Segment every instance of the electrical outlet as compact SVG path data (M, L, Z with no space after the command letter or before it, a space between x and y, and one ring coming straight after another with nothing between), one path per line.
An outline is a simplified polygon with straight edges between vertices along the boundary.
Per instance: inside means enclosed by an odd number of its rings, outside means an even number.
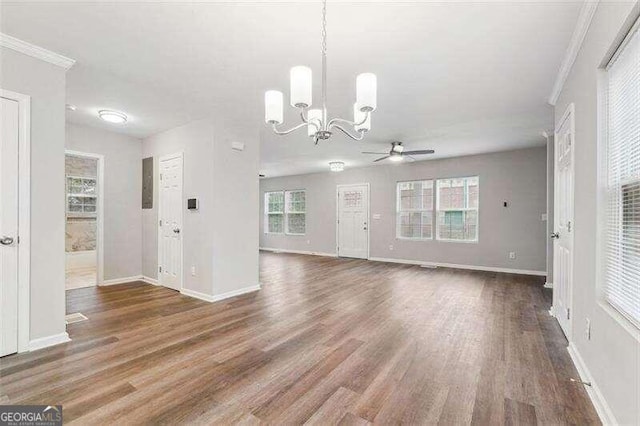
M510 252L509 255L509 259L513 260L516 259L516 252Z
M192 276L196 276L196 268L195 266L191 266L191 274Z
M394 246L393 245L389 245L389 250L392 251L394 250Z
M588 318L586 318L586 324L585 333L588 341L589 340L591 339L591 326L590 319Z

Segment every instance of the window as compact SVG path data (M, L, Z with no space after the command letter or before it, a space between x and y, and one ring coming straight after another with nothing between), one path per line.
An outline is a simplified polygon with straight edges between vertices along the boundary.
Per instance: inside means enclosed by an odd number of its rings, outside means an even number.
M265 192L265 233L271 233L280 234L284 233L292 235L304 235L306 232L306 192L303 190L294 190L290 191Z
M479 178L475 177L441 179L437 179L437 239L452 241L474 242L478 240L478 211L479 189Z
M304 235L306 231L306 192L303 190L298 190L294 191L285 191L286 207L286 234Z
M269 192L265 193L265 233L284 233L284 194L281 190L277 192Z
M606 134L604 152L606 160L606 171L604 175L604 205L602 210L604 215L603 251L604 291L606 300L634 324L640 328L640 82L640 47L639 20L631 31L606 68Z
M423 181L399 182L397 184L396 234L397 238L410 239L433 239L432 229L433 219L433 180L425 180Z
M67 192L66 203L66 209L68 214L83 215L88 215L93 216L96 212L97 199L96 186L96 179L94 178L77 177L73 176L67 176L66 181Z

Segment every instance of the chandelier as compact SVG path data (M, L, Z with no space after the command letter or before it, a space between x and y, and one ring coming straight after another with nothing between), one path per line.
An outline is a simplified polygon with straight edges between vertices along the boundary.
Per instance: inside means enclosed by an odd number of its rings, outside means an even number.
M332 135L332 130L336 129L354 140L363 140L365 133L371 128L371 114L377 107L377 80L375 74L369 73L359 74L356 79L356 102L353 107L353 120L338 118L328 119L326 86L327 74L327 59L326 0L323 0L322 7L322 104L321 108L311 109L312 101L312 70L305 66L296 66L290 69L290 105L300 110L301 123L294 127L286 130L278 128L283 122L283 92L275 90L265 91L265 122L271 126L274 132L279 135L285 135L302 128L306 127L308 136L313 137L315 145L321 140L328 140Z

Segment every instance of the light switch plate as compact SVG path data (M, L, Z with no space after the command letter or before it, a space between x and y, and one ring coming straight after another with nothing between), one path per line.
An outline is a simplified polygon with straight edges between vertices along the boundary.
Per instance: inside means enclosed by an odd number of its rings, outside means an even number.
M239 151L243 151L245 147L245 145L243 142L233 141L231 144L232 149Z
M381 214L376 214L375 212L373 215L373 219L376 220L382 219L381 218Z

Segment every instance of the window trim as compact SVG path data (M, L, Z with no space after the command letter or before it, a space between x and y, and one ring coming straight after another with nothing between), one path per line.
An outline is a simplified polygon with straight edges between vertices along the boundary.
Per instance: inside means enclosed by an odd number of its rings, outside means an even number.
M638 342L640 342L640 323L614 304L609 301L606 294L607 281L606 276L606 267L607 255L606 251L607 235L607 223L608 159L608 100L609 70L622 50L637 31L640 37L640 15L627 27L622 30L620 35L610 50L610 54L606 57L597 71L597 171L596 179L597 183L596 202L596 236L595 241L597 249L596 258L596 302L600 308Z
M285 202L284 197L284 191L278 191L265 191L263 196L264 202L264 219L263 228L264 234L275 235L284 235L284 218L285 220L284 205ZM283 193L283 210L280 212L270 212L268 209L268 196L271 194L275 194L278 193ZM269 215L283 215L283 232L271 232L269 229L269 224L268 220Z
M306 208L306 189L295 189L291 190L284 190L284 234L292 236L302 236L306 235L306 230L307 226L306 219L307 215ZM296 211L292 212L288 210L287 194L294 192L303 192L305 195L305 211ZM289 214L304 214L305 218L305 233L295 233L289 232L289 228L288 217Z
M282 190L264 191L263 198L264 202L263 215L264 219L263 224L263 233L269 235L305 236L307 227L306 189L292 189L290 190ZM295 192L305 192L305 211L288 211L287 198L287 194ZM304 214L305 218L305 233L299 233L289 232L288 219L288 214ZM278 193L282 194L283 200L283 207L282 211L276 212L268 212L268 194L277 194ZM281 215L283 219L283 228L282 232L273 232L269 231L269 224L267 219L269 215Z
M422 179L417 179L400 181L396 181L396 207L395 216L396 226L395 235L396 239L406 241L433 241L434 239L435 198L435 184L436 180L433 178L426 178ZM427 181L431 181L432 197L431 209L416 209L400 210L399 184L406 183L424 182ZM399 213L419 213L428 212L431 211L431 237L406 237L400 235Z
M435 213L434 217L435 223L435 235L434 239L439 242L452 243L479 244L480 228L480 213L479 215L480 207L480 175L468 175L466 176L458 176L437 178L434 180L435 186L435 200L434 198L435 207L434 211ZM444 180L463 179L466 180L471 178L476 178L478 182L478 207L474 209L466 207L461 209L439 209L439 200L438 181ZM476 238L472 240L468 239L460 240L456 239L442 238L439 237L438 213L441 211L461 211L465 212L472 211L477 211Z

